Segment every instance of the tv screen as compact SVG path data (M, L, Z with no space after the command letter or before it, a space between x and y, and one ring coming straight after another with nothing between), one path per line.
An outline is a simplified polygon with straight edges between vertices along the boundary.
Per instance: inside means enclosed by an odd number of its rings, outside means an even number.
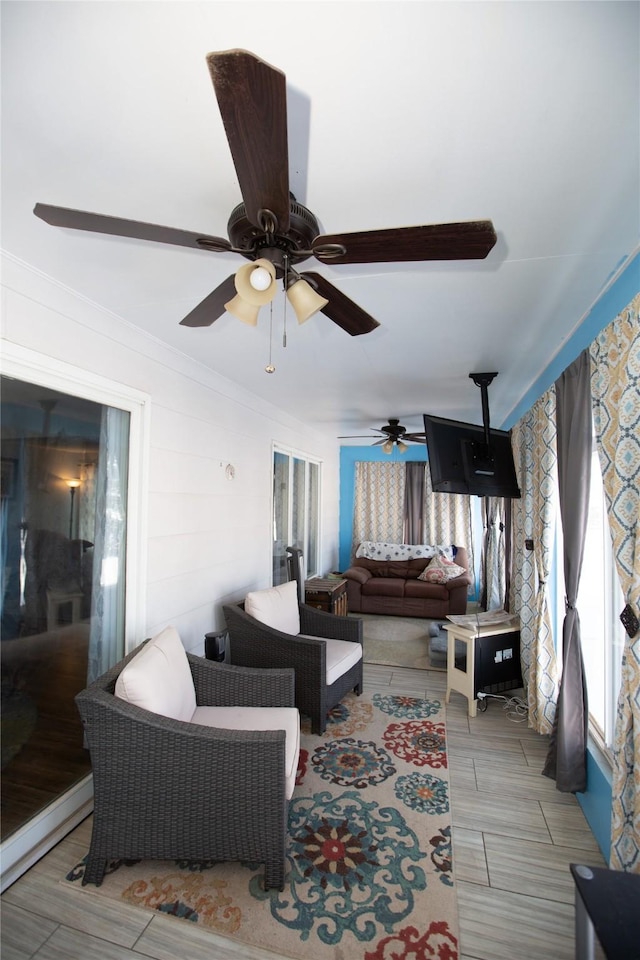
M520 498L509 432L493 429L489 429L489 448L486 447L484 426L462 422L425 414L424 419L427 449L433 492L459 493L480 496L493 496Z

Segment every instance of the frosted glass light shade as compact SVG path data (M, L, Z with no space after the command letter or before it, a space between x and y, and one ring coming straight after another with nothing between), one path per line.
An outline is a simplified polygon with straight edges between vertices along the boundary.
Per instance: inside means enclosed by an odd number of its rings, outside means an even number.
M382 444L382 449L385 454L391 454L393 450L393 442L390 438Z
M404 453L408 448L407 444L403 443L402 441L398 440L397 443L397 447L400 453Z
M299 324L302 324L314 314L328 304L328 300L321 297L304 279L299 279L292 284L288 289L286 295L294 310Z
M269 303L275 296L277 292L276 274L275 267L267 259L259 259L251 263L247 264L237 270L234 278L234 282L237 293L249 304L259 307ZM264 288L256 289L252 283L251 278L255 274L255 282L260 283L260 279L264 277L265 271L270 277L270 283Z
M243 297L237 295L224 305L227 311L238 319L247 324L253 326L257 326L259 311L260 307L247 302Z

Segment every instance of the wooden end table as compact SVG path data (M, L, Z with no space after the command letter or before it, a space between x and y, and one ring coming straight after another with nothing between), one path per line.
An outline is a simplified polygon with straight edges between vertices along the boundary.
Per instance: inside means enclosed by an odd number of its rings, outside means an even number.
M346 616L348 612L347 587L346 579L321 578L317 577L305 581L305 603L309 605L336 615Z

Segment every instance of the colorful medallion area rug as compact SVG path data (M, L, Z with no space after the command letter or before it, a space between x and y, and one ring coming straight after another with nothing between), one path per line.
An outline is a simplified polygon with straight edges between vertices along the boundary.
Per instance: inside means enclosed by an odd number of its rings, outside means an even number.
M85 862L78 864L64 879L89 896L105 896L196 923L220 935L297 960L455 960L459 957L456 895L452 871L450 801L443 702L395 695L349 695L332 713L324 735L315 737L304 724L297 781L289 809L289 839L285 890L265 892L260 864L172 861L112 862L101 887L81 886Z

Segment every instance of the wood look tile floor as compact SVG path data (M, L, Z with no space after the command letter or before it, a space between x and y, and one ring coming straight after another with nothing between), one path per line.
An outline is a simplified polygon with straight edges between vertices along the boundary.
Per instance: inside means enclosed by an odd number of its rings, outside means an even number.
M574 956L574 889L568 865L572 862L601 866L605 863L575 797L557 792L554 783L540 774L547 742L523 724L511 721L499 701L491 701L486 712L469 719L466 699L453 691L447 711L453 833L453 855L459 912L462 960L571 960ZM92 825L88 818L2 895L1 960L122 960L141 957L172 960L278 960L272 952L252 949L209 933L194 925L77 891L59 883L65 872L86 854ZM446 673L365 665L365 687L368 692L392 692L445 699ZM362 960L358 955L343 960Z

